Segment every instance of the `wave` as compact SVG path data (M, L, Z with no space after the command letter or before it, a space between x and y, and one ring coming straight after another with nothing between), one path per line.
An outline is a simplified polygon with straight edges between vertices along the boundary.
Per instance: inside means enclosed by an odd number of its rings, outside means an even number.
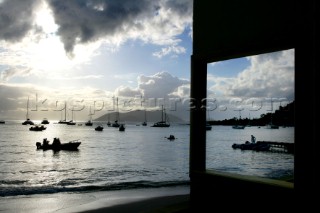
M109 184L101 185L74 186L68 187L54 185L42 186L36 186L30 187L26 186L14 187L6 187L0 186L0 197L4 197L24 195L47 194L59 193L64 192L71 192L75 193L80 192L108 191L124 190L129 189L157 188L164 187L186 186L190 185L190 181L166 181L158 182L148 181L140 180L142 181L129 182L125 182Z

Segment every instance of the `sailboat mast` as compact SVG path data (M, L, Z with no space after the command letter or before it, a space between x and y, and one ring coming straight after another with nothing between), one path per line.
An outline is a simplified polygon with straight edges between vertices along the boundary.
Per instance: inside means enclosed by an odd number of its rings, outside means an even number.
M67 110L66 104L66 100L65 102L65 108L64 106L65 114L64 119L66 122L66 116L67 112L66 108Z
M92 120L92 116L91 107L90 105L89 113L89 117L90 121Z
M147 121L146 116L146 110L145 108L144 115L144 121L146 122Z
M161 116L162 114L161 121L164 121L163 117L164 111L163 104L162 106L162 111Z
M27 104L27 108L26 119L30 118L29 117L29 95L28 97Z
M117 119L120 123L120 115L118 105L118 96L116 100L117 106Z

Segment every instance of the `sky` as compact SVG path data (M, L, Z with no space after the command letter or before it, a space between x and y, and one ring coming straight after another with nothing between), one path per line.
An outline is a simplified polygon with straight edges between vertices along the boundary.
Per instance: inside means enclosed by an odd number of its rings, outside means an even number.
M52 120L60 120L66 102L68 112L74 111L78 120L86 120L90 112L96 117L115 110L115 104L117 99L119 110L124 112L137 109L157 110L164 104L169 113L180 116L189 121L190 97L190 58L192 54L192 0L72 0L68 1L54 0L0 0L0 119L9 120L25 120L27 105L29 98L29 118L34 119L48 118ZM246 117L259 117L261 113L274 111L279 104L283 105L294 100L294 50L278 52L208 64L208 100L208 116L214 119L226 119L239 116Z

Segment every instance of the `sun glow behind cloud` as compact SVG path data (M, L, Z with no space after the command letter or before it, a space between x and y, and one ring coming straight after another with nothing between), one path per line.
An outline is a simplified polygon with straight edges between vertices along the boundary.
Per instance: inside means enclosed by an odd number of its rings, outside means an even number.
M97 50L101 45L101 41L93 42L89 44L80 44L75 47L76 54L71 59L65 52L64 46L60 39L56 34L58 27L55 23L51 12L47 5L43 2L36 13L34 23L38 30L29 32L27 36L17 43L10 43L4 41L0 42L0 48L3 49L1 53L1 64L5 64L7 68L2 71L1 81L9 81L12 77L21 76L24 70L29 70L25 76L35 75L41 78L57 78L74 69L76 69L81 65L89 63L92 58L96 55L99 54Z

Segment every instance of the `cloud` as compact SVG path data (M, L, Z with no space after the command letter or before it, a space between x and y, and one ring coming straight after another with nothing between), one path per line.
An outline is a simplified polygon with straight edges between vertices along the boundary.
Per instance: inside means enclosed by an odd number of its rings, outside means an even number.
M14 66L16 67L11 67L7 69L6 69L0 73L0 82L4 82L13 77L18 76L27 76L31 74L32 70L31 68L19 66Z
M116 45L121 44L129 39L139 39L143 41L161 45L176 44L181 41L175 37L183 32L187 26L191 26L192 16L192 0L175 1L159 0L160 1L138 0L118 0L120 1L109 0L91 1L93 0L71 1L67 1L53 0L48 3L53 12L55 23L59 26L57 34L59 35L67 53L72 54L74 50L75 45L82 43L88 43L103 39Z
M181 102L184 99L188 99L190 95L190 81L182 79L173 76L167 72L160 72L150 76L140 75L137 79L138 83L138 87L134 88L126 86L122 86L118 87L115 91L115 97L119 97L119 101L121 106L127 107L129 106L136 109L142 109L141 106L147 106L148 108L159 107L162 103L171 109L173 103L186 104Z
M162 72L156 73L155 75L149 76L142 75L138 77L138 87L142 92L143 96L147 98L165 98L169 95L168 94L172 93L176 91L178 87L189 83L189 81L188 80L180 79L177 77L172 76L170 73L166 72Z
M176 98L190 98L190 84L188 83L189 84L184 84L176 88L173 92L168 95L169 97Z
M229 94L234 96L245 97L284 97L292 99L294 98L294 50L288 50L279 52L258 55L253 57L249 57L249 61L251 62L251 66L239 74L235 83L229 90Z
M294 100L294 50L289 50L265 54L249 57L247 58L250 62L250 66L238 74L236 78L223 78L209 75L208 80L215 84L209 89L222 96L229 97L252 98L268 98L272 97L283 98L287 98L290 100Z
M142 75L138 76L137 81L138 87L134 88L127 86L119 86L115 91L115 96L129 97L133 98L143 96L143 98L160 98L158 99L165 98L190 98L190 81L188 80L179 78L174 76L167 72L163 71L150 76Z
M118 87L115 91L115 95L118 96L133 98L137 96L141 96L141 91L137 88L131 88L127 86L122 86Z
M52 79L57 80L79 80L94 79L100 79L104 77L103 75L87 75L83 76L78 76L68 77L60 76L50 77L51 80L54 80Z
M161 49L162 50L154 53L153 54L154 56L160 58L169 54L174 53L175 55L182 54L186 52L186 49L184 47L178 46L168 46L170 47L165 47Z
M30 31L41 31L41 29L36 25L34 23L35 12L41 1L39 0L22 0L24 1L16 0L5 0L0 3L0 40L5 40L10 42L14 42L19 41L25 37Z

